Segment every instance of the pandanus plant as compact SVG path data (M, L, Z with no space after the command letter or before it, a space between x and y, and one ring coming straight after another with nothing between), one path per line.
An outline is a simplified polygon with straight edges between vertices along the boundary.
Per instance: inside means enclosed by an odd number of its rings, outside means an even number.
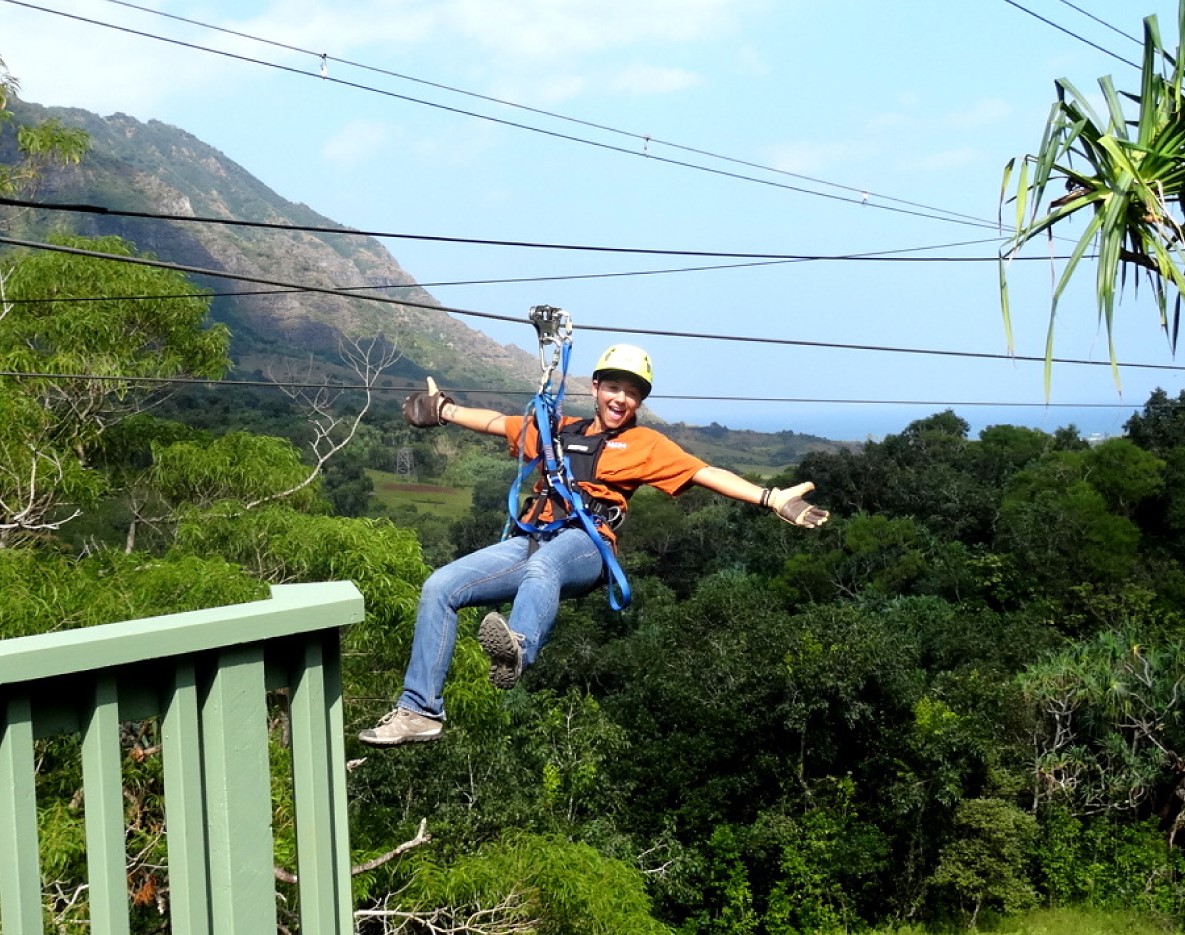
M1068 79L1056 80L1057 95L1038 152L1006 164L1001 192L1001 224L1007 202L1015 201L1015 227L1000 250L1000 288L1006 336L1011 350L1013 338L1007 281L1008 263L1025 244L1043 234L1052 242L1057 223L1080 213L1090 216L1053 287L1046 346L1045 391L1049 396L1055 321L1059 302L1084 257L1096 258L1096 286L1099 320L1105 324L1113 376L1120 386L1113 331L1116 296L1127 287L1129 271L1135 290L1142 276L1148 279L1171 350L1175 352L1180 324L1182 293L1185 288L1185 206L1185 112L1183 108L1183 65L1180 38L1185 30L1185 0L1181 0L1178 12L1178 46L1172 54L1164 47L1155 15L1145 18L1140 93L1118 92L1110 76L1098 80L1106 110L1100 115ZM1135 118L1126 117L1124 105L1135 108ZM1064 192L1056 191L1057 182L1064 182Z

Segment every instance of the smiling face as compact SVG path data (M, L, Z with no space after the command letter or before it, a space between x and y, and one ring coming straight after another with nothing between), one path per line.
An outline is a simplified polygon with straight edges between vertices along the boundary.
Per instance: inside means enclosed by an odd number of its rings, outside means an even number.
M644 397L643 391L637 380L628 375L612 372L603 373L600 379L593 382L596 421L592 427L593 432L611 431L625 427L633 421Z

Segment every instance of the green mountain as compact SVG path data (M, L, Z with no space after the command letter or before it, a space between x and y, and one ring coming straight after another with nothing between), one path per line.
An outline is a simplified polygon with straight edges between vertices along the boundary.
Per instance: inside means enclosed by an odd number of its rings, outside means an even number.
M334 364L339 340L383 334L400 345L404 357L391 376L417 379L430 372L449 385L528 391L538 382L538 355L498 343L438 309L439 303L411 278L378 240L353 234L317 233L86 213L24 212L15 222L29 236L61 225L83 234L118 234L165 261L268 280L337 288L373 287L366 293L418 304L395 305L309 292L284 292L248 282L210 278L202 283L220 293L258 292L264 294L219 296L214 302L213 316L230 324L235 335L234 354L239 371L274 370L284 358L295 358L305 370L310 354L325 367ZM34 122L50 117L87 131L93 147L80 166L51 172L37 191L39 201L102 206L112 210L327 228L345 228L305 205L287 201L218 150L182 130L157 121L142 122L121 113L103 117L86 111L19 103L14 109L19 122Z
M517 410L539 383L539 355L512 345L502 345L441 310L440 303L422 289L378 240L357 234L282 230L285 225L348 230L304 204L287 201L224 154L181 129L154 120L145 123L121 113L103 117L81 109L44 107L19 100L11 102L17 123L35 123L51 117L89 133L93 147L79 166L50 171L39 186L35 200L48 203L100 206L110 211L243 221L276 227L239 226L100 213L7 209L0 216L0 228L33 240L62 227L85 235L119 235L164 261L277 282L355 290L413 304L389 304L213 277L194 277L217 293L211 314L232 329L236 377L299 373L312 379L328 378L356 382L340 363L339 342L382 334L401 348L402 358L389 373L388 386L402 386L431 374L469 403ZM714 426L704 429L679 425L679 442L709 458L725 451L749 464L775 468L797 461L810 450L839 448L839 443L787 431L770 436ZM0 161L13 159L13 128L0 132Z

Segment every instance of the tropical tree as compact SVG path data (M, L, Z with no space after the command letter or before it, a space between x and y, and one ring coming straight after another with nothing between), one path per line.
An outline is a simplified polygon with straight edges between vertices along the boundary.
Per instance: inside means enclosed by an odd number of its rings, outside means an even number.
M89 147L89 136L82 130L65 126L54 118L37 124L22 124L15 127L15 157L10 161L0 161L0 194L10 194L24 190L34 185L46 167L56 162L65 165L77 164ZM0 132L15 119L8 105L19 90L19 82L8 70L0 57Z
M1147 643L1131 628L1121 631L1108 631L1031 664L1016 680L1035 717L1031 770L1033 804L1061 803L1079 816L1158 813L1167 831L1167 842L1172 844L1185 824L1185 735L1182 731L1181 688L1185 681L1185 652L1179 642Z
M1182 94L1185 63L1180 47L1171 53L1163 44L1155 15L1144 19L1144 46L1139 93L1118 92L1110 75L1098 81L1107 110L1101 115L1067 78L1056 80L1057 93L1038 153L1007 163L1002 184L1001 215L1011 189L1015 207L1015 229L1001 250L1001 297L1008 342L1012 343L1007 277L1008 263L1025 244L1043 234L1052 239L1054 226L1079 212L1090 216L1054 288L1046 347L1046 394L1049 388L1053 348L1053 326L1060 298L1090 249L1097 255L1096 287L1099 317L1107 327L1114 379L1119 382L1112 331L1116 296L1126 283L1128 269L1144 273L1157 300L1161 324L1175 348L1180 320L1181 293L1185 285L1185 232L1182 228L1182 196L1185 192L1185 101ZM1125 100L1138 106L1134 119L1124 111ZM1185 0L1179 5L1178 26L1185 26Z
M193 288L180 273L88 256L89 250L133 259L133 245L114 237L91 240L74 237L56 237L60 250L15 255L0 265L0 369L22 375L0 382L0 413L5 427L0 439L0 547L59 528L98 500L109 484L94 462L103 434L126 419L153 406L167 392L168 380L180 377L219 378L229 365L227 329L207 324L208 298L192 297ZM143 294L170 296L150 303L118 297Z
M985 906L995 904L1008 913L1032 907L1036 901L1035 894L1025 875L1026 854L1036 831L1036 820L1012 804L998 798L965 799L959 806L955 818L956 838L943 848L938 867L930 880L933 886L954 896L965 915L969 928L974 928L980 912Z
M1181 391L1176 399L1171 399L1161 387L1153 391L1144 405L1142 413L1134 413L1124 425L1125 434L1133 443L1150 452L1162 457L1175 448L1185 447L1185 391Z
M1136 561L1141 537L1140 528L1127 516L1132 504L1152 495L1163 485L1163 463L1124 440L1112 440L1100 450L1050 453L1012 477L1005 487L999 505L994 544L997 551L1011 554L1029 574L1032 584L1048 594L1063 594L1084 583L1118 586L1129 579ZM1131 473L1123 474L1124 465Z

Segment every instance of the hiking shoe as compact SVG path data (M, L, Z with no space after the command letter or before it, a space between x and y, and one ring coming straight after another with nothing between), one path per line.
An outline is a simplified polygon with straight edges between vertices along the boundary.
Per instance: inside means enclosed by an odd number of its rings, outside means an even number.
M483 619L478 630L478 641L482 648L491 659L490 678L494 686L501 689L508 690L514 687L521 675L523 666L522 651L523 637L511 631L504 617L500 613L492 612Z
M383 716L375 727L361 731L357 738L363 743L371 746L384 747L406 743L436 740L441 734L444 724L436 719L425 716L404 708L397 707Z

